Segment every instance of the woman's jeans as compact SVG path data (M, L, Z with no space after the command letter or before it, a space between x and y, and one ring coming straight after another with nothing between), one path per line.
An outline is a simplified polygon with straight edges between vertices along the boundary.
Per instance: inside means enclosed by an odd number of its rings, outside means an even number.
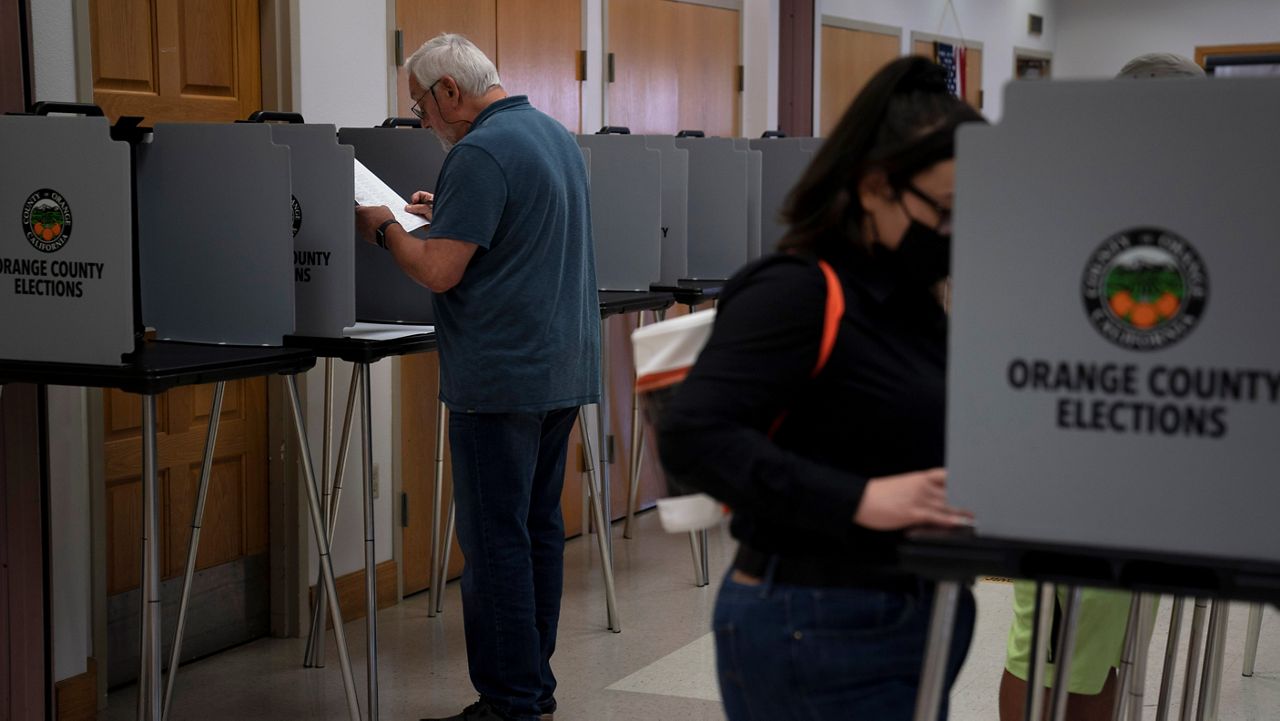
M754 587L725 578L717 600L714 623L719 683L729 721L841 720L846 721L911 721L914 712L933 597L933 585L922 581L920 592L908 593L845 588L821 588L772 584L769 578ZM953 684L969 647L975 618L974 596L967 590L961 594L948 667L946 690ZM945 698L939 718L947 718Z

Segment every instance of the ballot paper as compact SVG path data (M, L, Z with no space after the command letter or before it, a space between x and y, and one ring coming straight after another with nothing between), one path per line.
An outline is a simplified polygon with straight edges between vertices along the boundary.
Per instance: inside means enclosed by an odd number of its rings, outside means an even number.
M403 210L408 203L383 181L357 159L354 163L355 188L355 201L361 206L387 206L392 212L397 222L408 232L430 224L423 218Z
M379 341L396 340L417 335L428 334L434 332L434 326L426 325L410 325L358 322L353 326L344 329L343 334L345 338L373 341Z

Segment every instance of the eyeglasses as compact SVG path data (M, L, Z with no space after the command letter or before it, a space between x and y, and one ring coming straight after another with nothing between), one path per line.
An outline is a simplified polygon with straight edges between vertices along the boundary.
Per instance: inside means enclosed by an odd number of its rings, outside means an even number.
M930 195L922 191L912 183L908 182L903 189L915 196L932 208L937 215L939 220L935 227L940 229L949 227L951 222L952 208L945 206Z
M441 78L439 78L429 86L419 97L415 99L415 102L410 109L414 116L420 120L424 118L425 112L420 106L421 102L430 93L434 99L433 88L439 82Z

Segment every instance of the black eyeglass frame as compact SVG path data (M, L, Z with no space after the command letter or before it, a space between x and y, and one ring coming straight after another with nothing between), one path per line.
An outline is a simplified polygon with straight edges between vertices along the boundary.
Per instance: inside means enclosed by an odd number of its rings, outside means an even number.
M944 205L929 194L921 190L911 182L907 182L901 189L915 196L920 200L930 206L937 215L939 219L935 229L949 228L952 220L953 209Z
M429 94L435 99L433 90L436 84L438 84L443 76L435 81L416 99L410 110L413 115L420 120L425 117L425 111L420 108L421 101Z

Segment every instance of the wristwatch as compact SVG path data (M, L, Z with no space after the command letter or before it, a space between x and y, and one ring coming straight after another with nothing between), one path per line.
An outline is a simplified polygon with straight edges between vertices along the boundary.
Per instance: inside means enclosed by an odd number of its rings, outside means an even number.
M385 221L375 230L375 243L381 248L388 250L386 234L385 234L388 227L393 224L398 224L398 221L393 218Z

